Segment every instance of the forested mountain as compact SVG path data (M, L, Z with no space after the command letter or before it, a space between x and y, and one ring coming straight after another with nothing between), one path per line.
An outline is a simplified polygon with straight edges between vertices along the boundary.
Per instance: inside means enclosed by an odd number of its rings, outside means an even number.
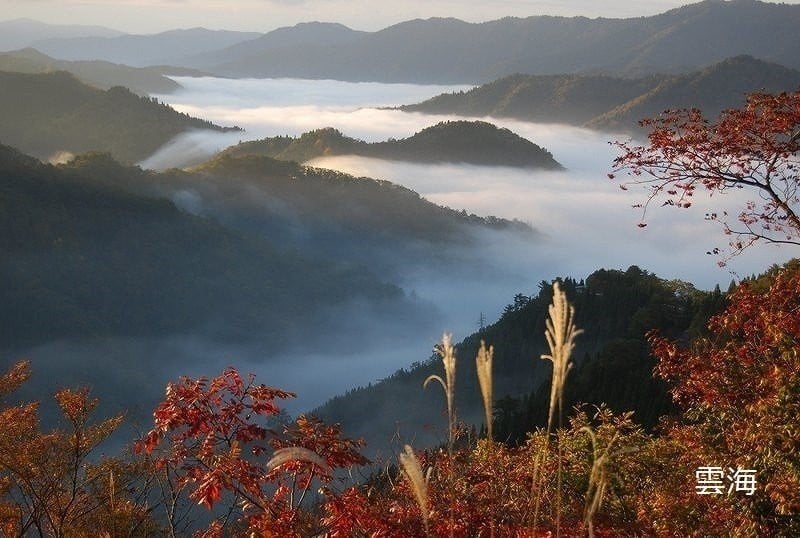
M226 48L201 54L195 53L181 60L182 65L198 67L203 66L214 66L230 62L232 58L238 60L243 71L252 70L256 73L266 63L296 72L295 76L313 78L318 60L315 56L319 49L343 46L369 33L358 31L337 23L307 22L290 27L279 28L256 38L244 41Z
M46 159L60 152L79 153L89 151L105 151L125 162L136 162L150 155L174 136L189 129L208 129L220 131L228 129L178 112L154 99L139 96L122 87L115 87L105 91L87 86L68 73L23 74L0 71L0 141L35 156Z
M65 166L99 182L107 182L143 194L168 198L181 208L191 213L212 217L240 232L281 239L286 245L310 257L318 257L366 267L388 279L398 276L408 269L459 261L459 251L476 246L478 233L485 230L506 231L526 241L536 241L537 235L529 226L518 221L472 215L428 202L412 190L384 181L355 177L335 171L302 166L297 163L250 155L241 157L219 156L189 172L174 170L156 174L121 166L103 155L82 156Z
M634 420L652 426L658 417L670 410L670 401L663 384L652 379L653 362L644 338L647 331L656 328L666 335L683 339L700 333L708 317L724 306L724 295L718 290L703 293L686 282L664 280L633 265L625 271L601 269L588 276L584 282L567 278L561 283L576 310L575 324L585 332L579 336L574 356L576 364L566 381L565 404L606 402L615 411L635 410ZM543 391L544 382L550 379L551 364L539 358L547 350L544 332L548 306L552 300L551 283L541 282L537 293L530 296L518 294L498 321L469 336L456 346L456 412L460 420L480 426L483 417L474 359L481 340L494 347L494 390L498 438L519 441L529 427L546 423L549 394ZM366 437L375 450L385 449L391 438L402 444L413 439L416 446L445 439L444 398L439 390L423 390L422 383L430 374L442 374L441 358L434 354L430 359L417 363L369 386L354 389L329 401L314 412L325 419L347 425L350 433Z
M456 114L468 116L509 117L528 121L565 123L601 129L634 129L639 119L656 115L669 108L699 108L711 116L724 109L742 105L746 93L757 91L777 92L794 90L800 86L800 71L755 59L749 56L738 56L685 75L655 75L633 79L619 78L597 75L512 75L467 91L440 95L419 104L401 106L401 110L423 112L431 114Z
M510 17L483 23L468 23L455 19L410 20L375 32L365 33L329 28L332 39L320 41L301 28L278 30L274 33L192 61L192 66L227 76L324 78L359 81L450 83L484 83L515 73L537 74L586 73L633 76L655 73L677 73L700 68L733 56L747 54L794 68L800 68L795 30L800 22L800 6L744 0L725 1L705 0L654 16L624 19L537 16L523 19Z
M31 46L35 42L45 39L60 38L91 37L114 37L123 35L123 32L99 26L55 24L49 24L24 18L0 22L0 51L7 51L19 49Z
M340 155L357 155L375 158L416 162L458 162L482 165L559 169L563 168L548 151L504 128L499 128L487 122L447 121L424 129L405 139L369 143L346 136L334 128L325 128L305 133L299 137L276 137L241 143L224 150L223 155L237 156L246 155L260 155L278 159L302 162L323 156Z
M181 87L178 83L162 74L161 70L154 68L136 68L103 61L77 61L73 62L54 59L31 48L0 54L0 71L6 71L26 73L43 73L57 71L66 71L71 73L82 82L101 89L109 89L115 86L123 86L138 94L143 95L151 93L169 93Z
M177 64L184 56L209 52L228 47L240 42L257 38L261 33L221 30L210 30L203 28L174 30L148 35L124 35L108 37L85 37L42 39L30 45L44 53L59 59L68 60L100 60L140 67L156 65Z
M536 235L526 224L459 212L430 203L413 191L384 181L378 181L261 157L219 157L190 173L177 170L157 173L119 164L106 154L86 154L55 168L2 146L0 216L3 255L3 340L124 333L141 334L188 330L213 320L227 331L226 315L260 335L289 335L322 304L355 300L360 295L376 300L399 300L400 289L384 283L406 268L434 263L442 253L472 246L479 230L506 230L533 239ZM260 311L268 301L272 306L269 316Z
M209 219L186 214L166 200L134 194L117 178L145 173L138 169L126 169L101 158L83 166L55 167L43 164L8 147L0 146L0 323L0 348L66 337L136 336L201 333L210 338L261 338L277 346L295 331L310 327L315 310L361 296L372 301L399 301L403 294L398 288L381 282L367 272L301 256L288 243L240 234Z
M748 56L739 56L719 63L697 72L686 75L668 78L650 91L624 103L588 122L587 125L594 128L613 129L626 128L647 117L652 117L667 109L686 108L699 108L712 118L724 109L741 107L745 102L745 94L761 91L771 93L791 92L800 88L800 71L761 61Z

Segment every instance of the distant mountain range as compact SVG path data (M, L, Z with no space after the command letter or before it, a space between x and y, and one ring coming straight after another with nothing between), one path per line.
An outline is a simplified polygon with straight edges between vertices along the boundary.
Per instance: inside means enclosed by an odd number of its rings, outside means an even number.
M179 84L162 73L162 69L150 67L138 68L97 60L75 61L57 60L31 48L18 50L0 54L0 71L7 71L27 73L43 73L55 71L68 71L83 82L101 89L108 89L115 86L123 86L140 95L153 93L166 94L181 88ZM188 75L201 73L186 69L181 74Z
M334 128L325 128L309 132L297 137L275 137L241 143L225 150L222 154L231 156L256 155L298 162L304 162L318 157L336 155L357 155L382 159L416 162L457 162L481 165L559 169L563 168L547 150L519 136L507 129L497 127L489 123L476 121L447 121L424 129L408 138L374 143L369 143L346 136Z
M0 22L0 51L7 51L19 49L31 46L35 42L45 39L62 38L68 39L78 37L115 37L124 35L123 32L99 26L54 24L49 24L24 18Z
M552 122L586 126L597 129L630 131L636 129L638 120L657 115L667 109L697 107L712 116L727 108L741 106L747 93L758 91L776 92L797 90L800 86L800 71L745 56L738 56L685 75L660 75L633 79L617 78L599 75L551 75L546 76L514 75L462 92L440 95L421 103L399 107L405 111L452 115L505 117L537 122Z
M514 73L543 74L579 73L636 76L653 73L678 73L700 68L737 55L747 54L794 68L800 68L800 43L797 38L797 29L800 25L800 5L764 3L753 0L707 0L654 16L625 19L598 19L539 16L522 19L510 18L475 24L452 19L411 20L374 32L356 32L340 25L308 24L277 30L257 39L237 44L227 49L187 60L187 65L226 76L325 78L359 81L438 83L485 83Z
M108 152L123 162L137 162L147 157L176 135L190 129L231 130L178 112L154 99L138 96L121 87L115 87L105 91L83 84L72 75L63 71L41 74L0 72L0 141L37 157L48 159L58 152L80 153L91 151Z
M207 53L228 47L240 42L258 38L262 34L255 32L243 32L194 28L182 30L173 30L150 35L125 35L105 37L52 38L33 42L31 46L44 53L64 60L100 60L140 67L158 65L180 65L183 58L190 55Z
M218 75L237 77L287 77L365 81L433 83L485 83L516 73L543 75L574 73L635 77L656 73L684 73L744 54L800 70L800 48L795 30L800 26L800 5L768 3L752 0L706 0L653 16L623 19L538 16L523 18L507 18L481 23L469 23L453 18L412 19L375 32L356 31L339 24L313 22L279 29L266 33L215 31L199 28L144 35L57 37L21 42L16 48L30 45L50 56L68 60L103 60L137 66L170 64L198 69Z

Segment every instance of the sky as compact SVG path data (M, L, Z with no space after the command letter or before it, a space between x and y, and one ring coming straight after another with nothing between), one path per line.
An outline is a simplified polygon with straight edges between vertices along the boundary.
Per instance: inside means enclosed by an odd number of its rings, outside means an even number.
M338 22L359 30L374 31L409 19L435 17L453 17L472 22L491 20L509 16L553 15L622 18L652 15L693 2L686 0L497 0L405 0L401 2L377 2L371 0L70 0L0 0L0 20L31 18L53 24L85 24L105 26L131 33L153 33L170 29L198 27L266 32L276 28L311 21ZM800 0L783 2L797 4Z

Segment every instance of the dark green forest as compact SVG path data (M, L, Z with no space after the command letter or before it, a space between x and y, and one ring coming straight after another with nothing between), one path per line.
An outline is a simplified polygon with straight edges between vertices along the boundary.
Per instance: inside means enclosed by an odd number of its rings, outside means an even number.
M430 203L411 190L386 182L260 157L219 157L191 172L176 170L158 173L119 163L107 154L84 154L61 166L47 165L4 145L0 157L0 247L3 253L0 319L3 347L43 342L62 337L134 336L202 332L210 337L247 339L253 333L277 346L319 319L314 316L320 308L364 298L390 308L411 308L390 279L405 267L437 262L433 254L472 245L479 230L505 230L535 241L535 232L524 223L471 215Z
M36 74L0 72L0 142L37 157L47 159L59 152L80 153L91 151L108 152L122 162L133 163L146 158L175 136L189 129L207 129L222 131L229 129L178 112L153 98L139 96L122 87L114 87L105 91L88 86L66 72Z
M284 241L244 234L224 227L214 220L181 212L168 200L133 193L124 188L123 176L149 176L138 168L126 168L100 156L84 160L85 168L47 166L4 145L0 149L0 261L0 340L4 347L46 341L61 337L92 337L112 335L163 335L178 332L203 332L209 337L245 339L248 334L258 334L277 345L299 328L310 326L315 309L361 296L378 301L398 301L403 292L366 271L303 257ZM109 167L118 172L108 177Z
M644 336L651 328L684 342L701 334L708 318L725 307L725 294L718 289L709 292L698 290L690 283L665 279L632 265L626 271L600 269L580 281L566 276L561 284L576 309L576 325L585 331L578 339L575 352L576 364L566 383L565 405L606 403L615 412L634 410L634 420L648 427L654 426L660 416L671 413L672 408L666 385L652 377L654 362ZM469 424L480 424L482 415L474 358L482 340L494 347L495 438L514 444L524 440L526 432L546 424L551 365L539 357L547 351L543 337L547 308L552 300L552 284L543 281L534 295L517 294L499 319L457 343L456 404L458 418ZM366 436L375 450L386 450L389 438L402 445L413 438L417 444L441 442L446 429L441 392L421 389L424 378L441 370L440 358L434 354L427 361L419 362L369 386L357 388L329 401L314 411L326 420L343 423L351 434Z
M558 170L563 168L547 150L507 129L482 121L446 121L426 128L407 138L373 143L369 143L346 136L336 129L324 128L305 133L299 137L275 137L241 143L224 150L223 155L233 156L254 155L265 156L277 159L303 162L319 157L337 155L357 155L374 158L425 163L450 162L494 166L505 166L550 169Z

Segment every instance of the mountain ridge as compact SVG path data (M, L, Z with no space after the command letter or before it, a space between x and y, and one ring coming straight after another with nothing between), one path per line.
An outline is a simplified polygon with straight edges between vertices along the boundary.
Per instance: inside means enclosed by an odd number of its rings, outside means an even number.
M279 28L266 33L212 31L204 29L175 30L149 35L125 35L109 38L46 39L35 44L41 51L61 59L78 60L98 59L137 66L170 64L198 69L220 76L245 77L282 77L387 82L483 84L515 73L543 75L574 73L637 77L659 73L675 74L693 70L743 53L800 70L800 62L794 29L800 25L800 5L767 3L754 0L717 1L707 0L649 16L622 18L548 16L510 17L475 23L440 17L403 21L373 32L354 30L341 24L315 21Z
M282 331L307 318L296 302L321 305L349 300L356 292L375 299L399 297L400 290L373 277L329 263L319 263L299 255L284 244L236 232L212 220L181 211L169 200L133 192L121 181L126 173L143 179L149 173L101 159L66 167L46 165L7 146L0 145L0 241L2 278L0 309L0 350L16 343L42 342L61 337L77 338L110 335L144 336L201 329L222 335L253 330L268 331L277 345Z
M308 42L290 51L286 49L259 50L260 58L246 54L249 41L215 53L212 61L192 65L225 76L328 78L356 81L454 83L484 83L515 73L539 74L586 73L638 76L655 73L674 73L694 69L740 54L748 54L795 68L800 68L793 28L800 24L800 6L752 1L738 2L712 2L707 0L648 17L622 19L538 16L525 18L506 18L478 23L469 23L455 19L434 18L405 21L377 31L356 35L333 46L318 46Z
M741 106L746 93L757 91L777 92L794 90L800 87L800 71L744 55L731 58L685 75L653 75L632 79L599 75L512 75L466 91L436 96L424 102L399 107L400 110L433 114L454 114L476 117L506 117L527 121L565 123L603 130L635 131L639 120L649 116L655 116L667 109L696 107L713 116L726 108Z
M40 158L48 159L58 152L80 153L91 151L107 151L124 162L136 162L149 156L174 136L189 129L234 130L239 128L223 127L178 112L155 99L139 96L119 86L104 91L84 84L73 75L64 71L36 74L17 73L0 71L0 117L5 118L0 124L0 141Z
M225 30L211 30L200 27L198 28L170 30L153 34L127 34L109 37L54 38L35 41L29 45L44 53L59 59L72 61L85 60L101 60L138 67L177 64L180 59L191 54L209 52L260 36L259 32L244 32Z
M66 38L86 36L109 37L124 35L124 32L101 26L87 25L52 24L25 17L10 20L0 21L0 51L13 50L24 48L41 39L60 37Z
M181 89L181 85L163 74L164 69L132 67L100 60L78 61L57 60L31 47L18 50L0 53L0 70L24 73L44 73L56 71L68 71L85 83L104 90L117 86L123 86L140 95L145 95L153 93L166 94Z
M369 143L346 136L336 129L324 128L305 133L298 138L276 137L241 143L224 150L223 154L238 156L250 154L261 155L279 159L303 162L319 157L337 155L356 155L375 158L413 162L456 162L492 166L509 166L558 170L564 169L547 150L519 136L507 129L501 129L490 123L477 121L446 121L427 127L407 138Z

